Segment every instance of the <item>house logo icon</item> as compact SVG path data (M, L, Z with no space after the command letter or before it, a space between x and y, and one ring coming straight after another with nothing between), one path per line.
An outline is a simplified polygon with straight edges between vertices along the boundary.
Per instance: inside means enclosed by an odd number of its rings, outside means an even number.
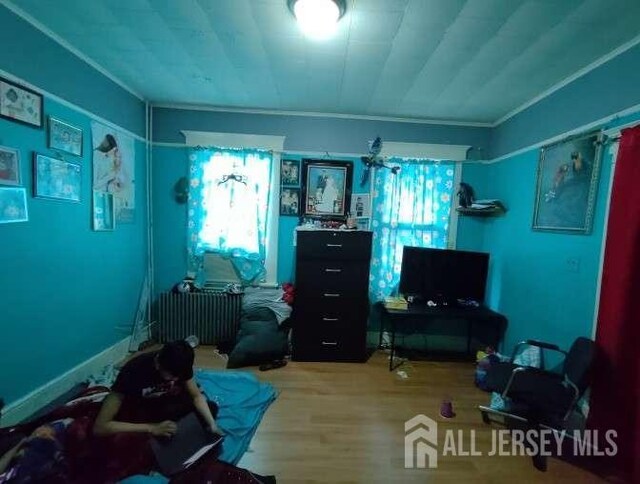
M438 461L437 433L437 422L421 414L419 414L405 422L405 438L404 442L405 464L405 468L436 468Z

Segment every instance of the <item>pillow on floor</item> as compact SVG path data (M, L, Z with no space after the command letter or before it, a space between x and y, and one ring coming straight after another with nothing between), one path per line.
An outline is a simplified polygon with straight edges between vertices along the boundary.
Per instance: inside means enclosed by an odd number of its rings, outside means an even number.
M280 328L275 317L269 309L262 311L257 311L249 315L245 313L241 320L236 345L229 355L227 368L235 368L259 365L279 359L283 359L288 349L288 331Z

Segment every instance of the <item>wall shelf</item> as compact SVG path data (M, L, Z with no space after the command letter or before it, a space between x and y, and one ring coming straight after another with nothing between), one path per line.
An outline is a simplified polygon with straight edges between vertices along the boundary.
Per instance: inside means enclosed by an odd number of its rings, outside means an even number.
M506 209L502 203L496 202L494 206L483 208L459 207L455 208L457 212L463 215L484 217L493 216L497 216L502 215L506 213Z

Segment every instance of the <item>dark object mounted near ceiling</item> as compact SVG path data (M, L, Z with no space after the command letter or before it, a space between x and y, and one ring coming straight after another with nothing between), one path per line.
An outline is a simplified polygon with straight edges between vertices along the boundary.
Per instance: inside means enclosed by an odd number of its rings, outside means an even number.
M183 204L187 203L189 194L189 181L187 177L180 177L174 185L174 196L176 203Z
M369 143L369 154L360 158L365 167L361 180L360 186L364 188L370 177L370 172L373 167L390 169L393 174L397 174L400 170L400 166L390 166L385 163L385 158L380 155L382 148L382 141L380 136L377 136L374 141Z

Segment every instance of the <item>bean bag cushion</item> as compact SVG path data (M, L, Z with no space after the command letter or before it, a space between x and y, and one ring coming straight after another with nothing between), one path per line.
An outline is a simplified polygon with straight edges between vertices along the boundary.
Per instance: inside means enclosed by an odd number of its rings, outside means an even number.
M280 326L274 313L269 308L259 308L251 311L243 312L240 323L240 329L237 336L235 346L229 355L227 368L235 368L258 365L283 358L288 352L288 331L286 323Z

